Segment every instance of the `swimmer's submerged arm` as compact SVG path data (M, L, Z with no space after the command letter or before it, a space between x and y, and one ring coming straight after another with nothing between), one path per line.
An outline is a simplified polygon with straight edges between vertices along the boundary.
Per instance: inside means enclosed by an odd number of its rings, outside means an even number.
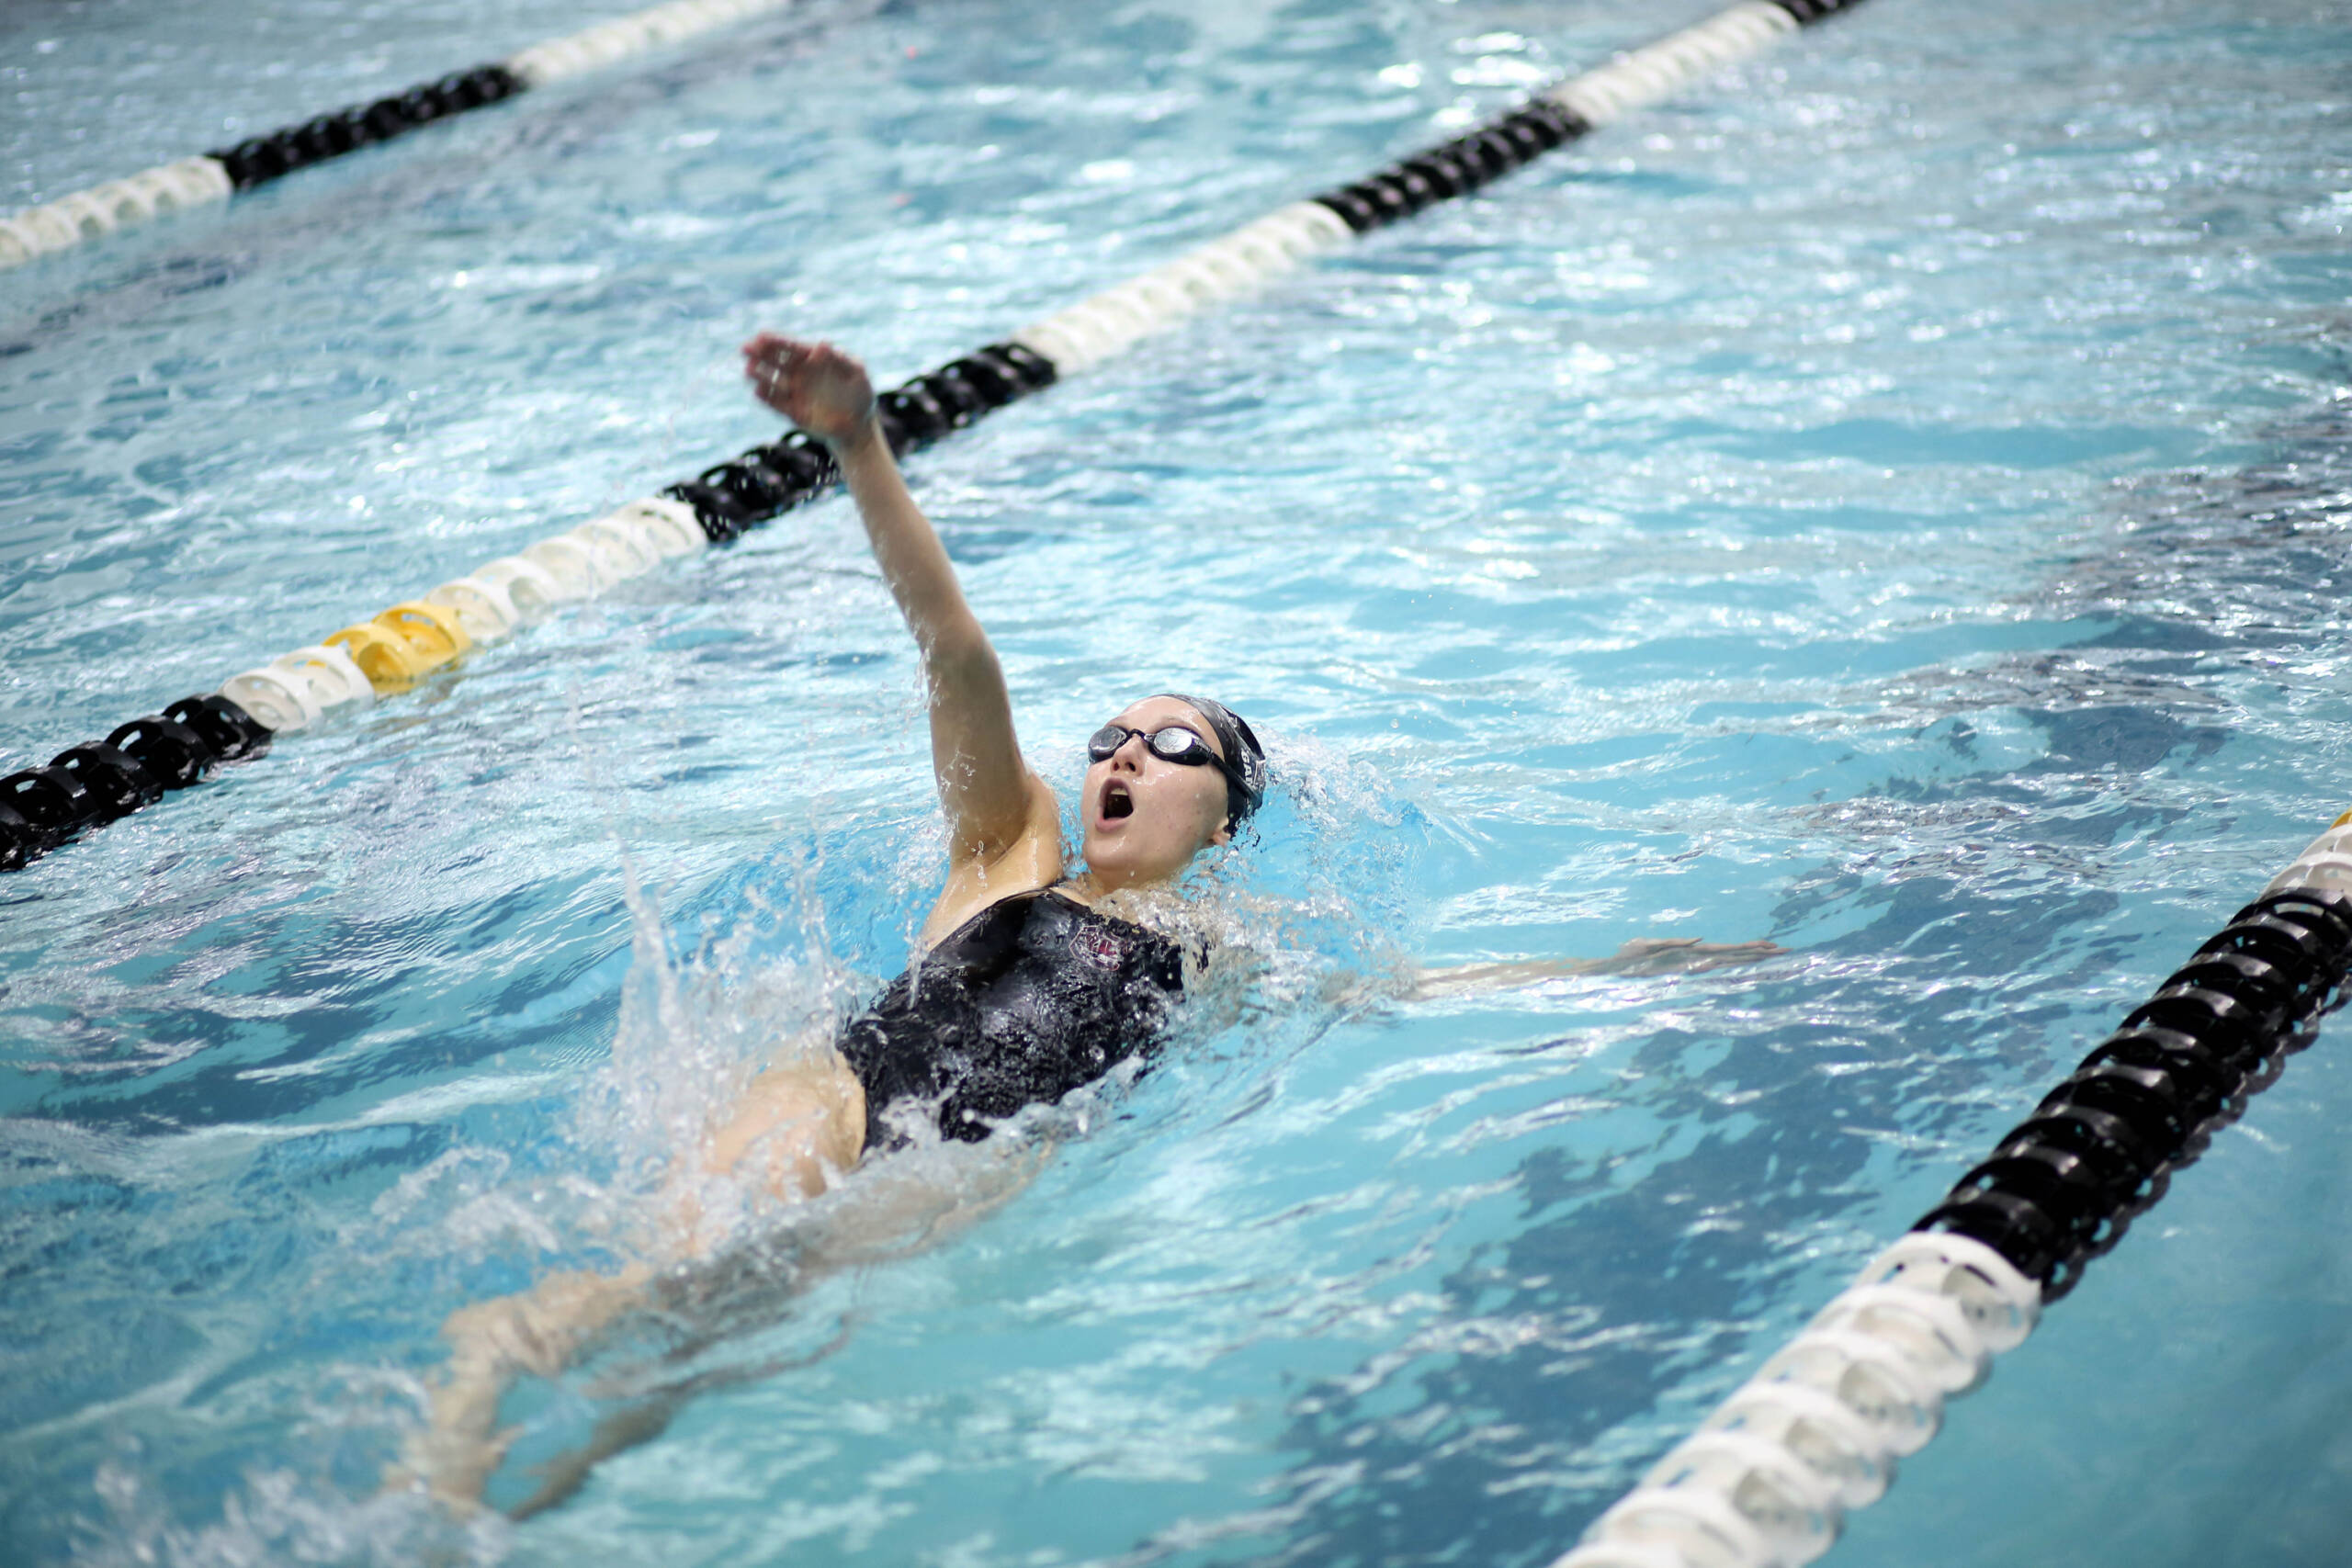
M1626 942L1616 953L1602 959L1532 959L1461 965L1420 967L1412 974L1408 999L1436 999L1487 994L1535 985L1554 978L1591 975L1649 975L1696 972L1757 962L1786 953L1787 950L1770 941L1712 944L1692 939L1639 939Z

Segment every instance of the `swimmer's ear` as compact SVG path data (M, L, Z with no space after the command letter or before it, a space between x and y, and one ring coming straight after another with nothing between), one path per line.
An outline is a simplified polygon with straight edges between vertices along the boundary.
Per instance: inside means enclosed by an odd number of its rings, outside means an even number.
M1221 821L1219 827L1204 840L1207 846L1222 846L1230 842L1232 838L1232 822L1229 816Z

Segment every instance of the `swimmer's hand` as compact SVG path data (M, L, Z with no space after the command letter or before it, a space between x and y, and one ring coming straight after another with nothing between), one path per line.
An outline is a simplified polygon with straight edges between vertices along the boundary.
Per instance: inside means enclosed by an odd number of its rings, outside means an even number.
M1520 987L1559 977L1601 974L1643 976L1696 972L1758 962L1784 954L1789 951L1768 940L1716 944L1687 939L1638 939L1624 943L1616 953L1602 959L1539 959L1424 969L1416 976L1410 996L1417 1000L1483 994Z
M861 363L827 344L809 344L763 332L742 345L746 374L758 399L805 430L837 448L849 444L872 428L876 398L868 374Z

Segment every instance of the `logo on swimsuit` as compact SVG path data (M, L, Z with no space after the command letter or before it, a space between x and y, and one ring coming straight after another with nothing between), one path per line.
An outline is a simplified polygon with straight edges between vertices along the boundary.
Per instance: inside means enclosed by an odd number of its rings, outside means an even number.
M1122 964L1125 956L1123 943L1112 933L1100 931L1078 930L1070 936L1070 947L1074 953L1106 969L1117 970Z

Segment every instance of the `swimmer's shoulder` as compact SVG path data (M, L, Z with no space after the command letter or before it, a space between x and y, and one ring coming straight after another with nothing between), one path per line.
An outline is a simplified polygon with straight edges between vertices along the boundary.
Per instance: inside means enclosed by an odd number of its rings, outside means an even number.
M928 952L991 907L1015 897L1041 891L1063 881L1066 868L1061 840L1059 805L1050 787L1033 772L1028 774L1029 820L1022 834L1001 852L992 857L951 852L947 880L921 930L916 945L919 952Z

